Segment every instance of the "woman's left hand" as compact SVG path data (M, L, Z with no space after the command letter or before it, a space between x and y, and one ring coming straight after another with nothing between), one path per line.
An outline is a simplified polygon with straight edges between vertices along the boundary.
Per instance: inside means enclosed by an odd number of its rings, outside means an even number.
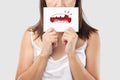
M74 54L75 52L76 46L78 41L78 37L77 33L73 30L74 29L70 27L70 28L67 29L64 33L62 37L62 43L64 43L66 45L65 50L65 52L69 55L70 54Z

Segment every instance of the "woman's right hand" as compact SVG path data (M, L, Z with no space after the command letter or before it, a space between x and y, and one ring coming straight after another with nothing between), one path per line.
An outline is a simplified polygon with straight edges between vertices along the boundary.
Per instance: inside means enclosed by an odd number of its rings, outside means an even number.
M43 48L42 48L44 52L45 49L46 52L42 54L48 56L49 56L53 53L52 52L54 46L57 47L57 43L58 39L57 32L52 28L48 29L42 36Z

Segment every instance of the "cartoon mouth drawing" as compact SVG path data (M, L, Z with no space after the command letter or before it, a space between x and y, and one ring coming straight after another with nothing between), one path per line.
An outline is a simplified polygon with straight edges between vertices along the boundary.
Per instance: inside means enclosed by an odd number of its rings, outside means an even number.
M72 18L67 15L65 13L63 17L60 16L60 17L55 16L57 17L50 17L50 21L53 23L58 22L66 22L70 23L72 19L70 19Z
M70 23L72 20L73 19L69 16L70 15L72 15L72 13L70 13L70 11L65 10L64 13L57 13L51 16L53 17L50 17L50 22L55 23L59 23L57 22L62 23ZM68 16L67 14L68 14L69 14Z

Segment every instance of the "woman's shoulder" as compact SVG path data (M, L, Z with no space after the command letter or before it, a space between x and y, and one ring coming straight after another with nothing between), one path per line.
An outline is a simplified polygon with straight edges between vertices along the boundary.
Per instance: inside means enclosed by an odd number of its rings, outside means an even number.
M31 39L30 34L31 30L28 28L26 29L25 29L23 33L22 42L24 42L26 44L31 43Z
M42 45L42 41L40 37L38 39L37 36L38 36L37 32L34 32L31 28L27 28L24 33L25 36L26 34L26 39L28 39L30 43L31 44L36 46L37 45L39 47L43 46Z
M32 29L28 28L26 28L23 33L23 37L28 39L29 37L30 39L30 34L33 33Z
M92 43L97 44L101 43L100 42L100 36L98 31L90 33L89 39L87 40L88 44L89 45L90 44L94 44Z
M31 37L34 39L36 35L36 31L35 33L31 27L29 27L25 29L23 34L27 39L31 39Z

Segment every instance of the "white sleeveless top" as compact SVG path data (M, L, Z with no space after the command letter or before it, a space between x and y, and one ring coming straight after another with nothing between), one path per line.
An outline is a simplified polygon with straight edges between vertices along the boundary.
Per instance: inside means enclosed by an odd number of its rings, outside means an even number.
M68 58L67 54L61 58L57 60L54 60L51 56L48 60L48 61L45 71L43 75L42 80L72 80L72 75L70 69ZM86 57L85 52L87 45L87 41L86 41L83 46L80 47L76 49L76 53L78 56L84 67L85 67L86 63ZM30 32L31 36L31 39L34 50L34 61L39 54L40 56L40 53L42 49L38 46L37 46L33 40L32 33L34 32Z

